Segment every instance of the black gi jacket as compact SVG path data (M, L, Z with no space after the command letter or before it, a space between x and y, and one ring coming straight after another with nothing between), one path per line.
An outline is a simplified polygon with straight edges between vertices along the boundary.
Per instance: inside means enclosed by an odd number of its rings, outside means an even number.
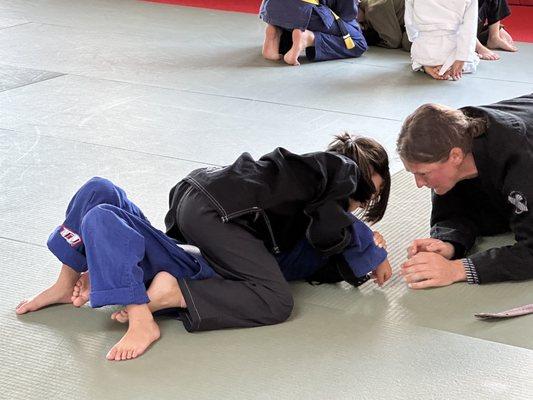
M358 184L359 172L357 165L349 158L330 152L319 152L300 155L294 154L282 148L278 148L256 161L247 153L242 154L233 164L225 167L203 168L191 172L183 181L191 185L206 195L218 212L223 222L227 222L237 218L244 219L275 253L290 249L305 235L311 244L326 256L342 252L351 240L350 226L356 219L348 210L349 196L355 192ZM184 183L179 183L170 191L170 209L165 219L168 235L179 240L181 236L176 223L176 212L183 190L178 190Z
M431 220L431 236L455 244L455 258L462 258L472 247L477 236L491 235L511 230L517 242L515 245L492 249L469 256L474 265L479 283L484 283L511 280L524 280L533 278L533 211L531 211L533 196L533 94L481 107L467 107L460 109L469 116L485 116L488 120L488 127L486 133L474 139L472 151L478 171L478 177L459 182L452 190L440 196L433 193L432 199L433 205Z

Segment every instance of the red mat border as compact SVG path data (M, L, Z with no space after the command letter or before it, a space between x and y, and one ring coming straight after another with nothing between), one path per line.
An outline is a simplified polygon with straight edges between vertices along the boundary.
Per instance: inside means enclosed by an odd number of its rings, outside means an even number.
M234 12L257 14L262 0L142 0L147 2L170 4L198 8L211 9ZM533 24L529 21L533 21L533 7L529 6L511 6L512 14L503 21L507 29L513 37L515 41L529 42L533 42Z
M143 0L148 2L169 4L192 7L196 8L213 9L225 11L248 13L257 14L259 11L261 0L220 0Z

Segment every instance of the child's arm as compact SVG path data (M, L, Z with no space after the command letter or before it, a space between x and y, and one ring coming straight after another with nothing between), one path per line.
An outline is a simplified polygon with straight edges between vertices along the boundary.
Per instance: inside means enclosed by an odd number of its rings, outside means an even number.
M405 6L404 21L407 35L410 42L414 41L418 35L418 31L413 21L413 0L405 0Z
M373 272L372 270L372 275L374 282L378 284L380 287L391 278L392 274L392 269L388 260L389 259L385 259Z
M467 1L466 7L462 23L459 28L457 38L456 60L466 62L471 61L475 50L477 35L477 27L478 19L477 21L478 9L478 0Z

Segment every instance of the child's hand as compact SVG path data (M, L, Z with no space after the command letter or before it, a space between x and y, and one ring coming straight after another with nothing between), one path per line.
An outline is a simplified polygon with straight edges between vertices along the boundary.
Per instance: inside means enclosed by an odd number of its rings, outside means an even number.
M392 270L389 262L388 259L384 259L386 260L380 264L373 272L372 270L372 276L374 280L375 284L376 283L381 287L387 281L391 278L392 274Z
M378 247L386 249L386 242L384 238L379 232L375 231L373 233L374 238L374 242Z

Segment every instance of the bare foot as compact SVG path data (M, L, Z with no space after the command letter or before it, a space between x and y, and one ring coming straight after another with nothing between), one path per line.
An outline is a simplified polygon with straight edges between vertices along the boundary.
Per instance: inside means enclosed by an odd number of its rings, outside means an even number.
M89 298L90 290L90 282L88 273L85 272L81 274L73 289L71 300L74 306L79 307L83 306L84 304L88 302Z
M44 307L54 304L67 304L72 302L71 299L74 285L80 274L68 266L63 265L60 274L56 283L47 289L41 292L32 298L21 301L16 308L16 314L21 315L29 312L36 311Z
M156 274L150 286L147 291L147 294L150 300L148 307L151 313L165 309L172 308L185 308L186 306L180 288L176 279L173 275L163 271ZM128 311L125 309L112 313L111 317L112 319L122 323L128 322Z
M484 46L478 41L476 45L476 50L475 50L478 55L480 59L485 60L492 61L501 59L500 58L500 56L496 53Z
M133 359L143 354L151 344L158 340L160 336L160 331L158 326L155 322L151 313L146 304L140 305L128 305L126 308L130 317L129 326L127 332L119 342L113 346L106 356L107 359L117 361Z
M269 60L276 61L281 60L281 55L279 52L279 47L281 35L281 29L269 24L268 24L265 31L265 37L262 50L262 54L264 58Z
M314 45L314 36L313 32L307 30L302 32L302 31L298 29L294 29L292 33L292 38L293 44L291 48L284 56L284 60L287 64L296 66L300 65L298 58L299 56L305 48Z
M517 47L510 43L509 43L498 36L499 37L489 37L489 39L487 43L487 47L493 49L500 49L506 51L515 52L519 49Z
M499 31L499 34L502 39L503 40L510 44L514 46L514 41L511 36L505 29L501 28Z
M433 78L437 80L447 80L448 78L448 76L446 74L442 76L440 75L439 74L439 70L440 70L442 66L433 66L435 67L428 66L424 66L423 68L425 72Z

